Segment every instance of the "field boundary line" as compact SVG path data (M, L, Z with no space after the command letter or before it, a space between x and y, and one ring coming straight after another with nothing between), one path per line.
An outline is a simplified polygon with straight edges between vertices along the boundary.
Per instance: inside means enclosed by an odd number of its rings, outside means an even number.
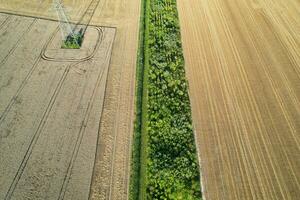
M135 119L134 124L134 128L131 145L130 156L130 180L129 182L127 199L134 200L138 199L140 191L141 157L141 146L142 114L143 110L142 106L143 98L143 94L144 86L143 88L144 76L144 60L145 26L145 22L146 0L141 0L140 10L139 27L139 37L136 63L135 94L136 94L134 110Z
M50 17L38 15L34 15L30 13L22 13L12 10L4 9L0 8L0 13L11 15L20 16L20 17L33 18L43 20L57 22L59 22L59 20ZM91 23L93 24L89 24L88 26L98 27L111 28L117 28L116 26L108 25L103 25L95 23ZM70 20L71 25L72 24L76 24L77 22L73 21L75 20ZM80 25L87 25L85 24L77 24Z

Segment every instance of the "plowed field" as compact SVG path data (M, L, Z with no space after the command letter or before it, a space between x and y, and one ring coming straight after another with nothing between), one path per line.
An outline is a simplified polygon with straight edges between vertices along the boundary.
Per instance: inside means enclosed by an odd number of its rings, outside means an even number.
M291 199L295 200L300 198L300 37L300 5L298 0L190 0L178 0L178 5L187 74L189 82L193 116L193 122L195 127L203 178L204 195L207 200L234 200L255 199L274 200Z

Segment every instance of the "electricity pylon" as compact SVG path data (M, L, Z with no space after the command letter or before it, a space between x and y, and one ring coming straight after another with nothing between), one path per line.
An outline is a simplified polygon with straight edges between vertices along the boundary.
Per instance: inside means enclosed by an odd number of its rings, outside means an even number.
M87 8L79 20L76 24L77 25L72 25L69 20L68 16L63 5L62 0L53 0L53 4L54 8L55 9L57 14L61 32L64 44L69 44L67 45L75 46L80 48L85 33L95 12L97 7L98 7L100 0L91 0Z
M81 17L76 25L73 30L76 31L76 30L81 32L84 35L96 10L100 2L100 0L91 0L91 1L87 8Z
M63 41L66 41L68 37L75 37L75 34L73 30L72 26L66 13L62 2L60 1L62 0L53 0L53 4L54 8L56 11L58 19Z

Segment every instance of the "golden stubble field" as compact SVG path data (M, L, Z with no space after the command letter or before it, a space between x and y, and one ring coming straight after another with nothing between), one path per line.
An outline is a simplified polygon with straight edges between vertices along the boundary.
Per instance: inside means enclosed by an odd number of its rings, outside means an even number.
M99 2L95 12L91 21L91 25L112 27L116 28L116 31L108 70L108 74L105 91L103 111L102 111L94 172L90 194L91 199L127 199L128 186L129 180L129 162L131 149L131 140L133 131L134 109L135 73L138 39L138 30L140 10L140 0L114 1L105 0ZM56 14L52 7L52 0L12 0L8 1L4 0L0 0L0 12L29 16L45 19L52 19L56 20ZM76 22L85 11L91 1L75 0L65 0L64 3L67 11L72 21ZM23 62L24 58L20 58ZM33 38L37 36L32 35Z
M187 75L189 81L194 125L201 163L204 193L207 200L240 200L249 199L280 200L284 199L295 200L300 198L300 34L300 5L298 0L192 0L188 1L178 0L178 4Z

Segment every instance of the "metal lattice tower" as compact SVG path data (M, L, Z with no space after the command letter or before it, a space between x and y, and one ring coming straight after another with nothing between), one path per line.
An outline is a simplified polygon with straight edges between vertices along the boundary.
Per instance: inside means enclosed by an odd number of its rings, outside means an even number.
M64 41L66 40L68 36L74 36L74 32L72 26L66 13L62 2L60 1L62 0L53 0L53 6L56 11L58 18L61 32L62 36L62 40Z
M100 2L100 0L91 0L90 3L85 11L74 28L73 30L74 32L77 31L77 32L80 31L83 35L86 32L87 28L88 27L93 16Z

